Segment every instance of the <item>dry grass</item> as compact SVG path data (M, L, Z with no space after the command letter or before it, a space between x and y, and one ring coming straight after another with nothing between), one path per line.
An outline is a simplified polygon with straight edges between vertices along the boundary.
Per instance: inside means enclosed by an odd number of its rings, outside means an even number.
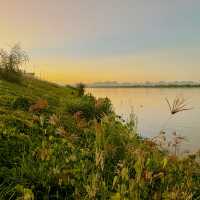
M185 104L186 100L185 99L180 97L176 97L173 101L171 105L169 101L166 97L166 101L169 107L170 111L171 114L173 115L180 112L190 110L193 108L187 108L187 105Z
M30 106L29 111L32 112L38 112L47 108L48 106L48 101L44 99L38 99L40 100L36 100L38 101L33 105Z

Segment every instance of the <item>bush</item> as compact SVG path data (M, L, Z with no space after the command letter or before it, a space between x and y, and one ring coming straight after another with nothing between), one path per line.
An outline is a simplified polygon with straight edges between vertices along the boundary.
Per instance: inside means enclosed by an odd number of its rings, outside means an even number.
M84 95L85 91L85 85L83 83L79 83L78 85L77 83L77 87L76 85L78 92L78 96L80 97Z
M29 111L28 110L31 104L30 98L29 100L27 97L21 96L19 97L18 97L13 101L12 105L13 109L20 109L25 111Z
M68 100L66 108L66 111L72 114L74 114L78 112L81 112L82 116L86 118L87 119L93 119L95 116L95 99L93 97L89 96L82 96L84 97L73 99L71 99L71 101Z
M97 120L101 119L104 115L107 115L112 113L113 112L112 108L112 104L110 100L107 98L100 98L96 100L95 105L95 115Z
M1 78L10 82L19 83L21 83L22 79L23 76L21 71L19 70L14 71L16 70L10 70L6 68L2 68L1 70L0 68L0 78Z
M72 114L76 114L77 113L83 117L84 117L87 119L92 119L97 118L95 119L100 120L104 115L108 115L112 113L113 114L111 101L107 98L100 98L96 100L94 97L90 96L84 96L80 98L72 99L72 100L67 102L66 111Z

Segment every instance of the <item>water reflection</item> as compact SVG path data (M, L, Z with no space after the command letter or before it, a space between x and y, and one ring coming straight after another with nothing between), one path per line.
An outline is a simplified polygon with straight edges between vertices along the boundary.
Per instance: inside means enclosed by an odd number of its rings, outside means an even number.
M138 118L138 127L139 131L143 136L148 137L152 137L158 134L162 128L164 128L168 136L175 131L185 137L186 137L187 141L183 145L183 149L196 150L200 147L200 89L198 88L105 88L88 88L87 92L92 94L97 97L106 97L110 98L113 104L115 110L117 114L122 116L125 120L128 118L132 108L136 114ZM169 119L170 115L170 111L165 99L173 100L177 96L184 97L188 106L194 109L178 113Z

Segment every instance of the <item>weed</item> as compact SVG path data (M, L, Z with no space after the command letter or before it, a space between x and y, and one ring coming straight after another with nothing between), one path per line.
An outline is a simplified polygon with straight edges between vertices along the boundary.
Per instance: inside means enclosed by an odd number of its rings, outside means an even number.
M22 96L18 96L20 97L15 98L13 102L12 101L12 105L13 109L19 109L23 110L28 111L29 108L31 104L31 100L29 98Z
M193 108L187 108L187 105L185 103L185 99L180 97L176 97L173 101L172 106L170 103L168 99L166 97L166 103L167 101L170 111L170 113L173 115L180 112L190 110Z

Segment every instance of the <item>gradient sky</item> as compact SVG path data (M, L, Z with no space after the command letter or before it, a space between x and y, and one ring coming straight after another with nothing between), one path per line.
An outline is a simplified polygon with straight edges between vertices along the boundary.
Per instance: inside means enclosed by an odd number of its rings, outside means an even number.
M46 79L63 83L83 82L106 81L132 82L137 81L153 81L192 80L196 81L200 80L200 0L0 0L0 47L5 48L17 42L27 51L31 58L30 65L28 69L36 72Z

